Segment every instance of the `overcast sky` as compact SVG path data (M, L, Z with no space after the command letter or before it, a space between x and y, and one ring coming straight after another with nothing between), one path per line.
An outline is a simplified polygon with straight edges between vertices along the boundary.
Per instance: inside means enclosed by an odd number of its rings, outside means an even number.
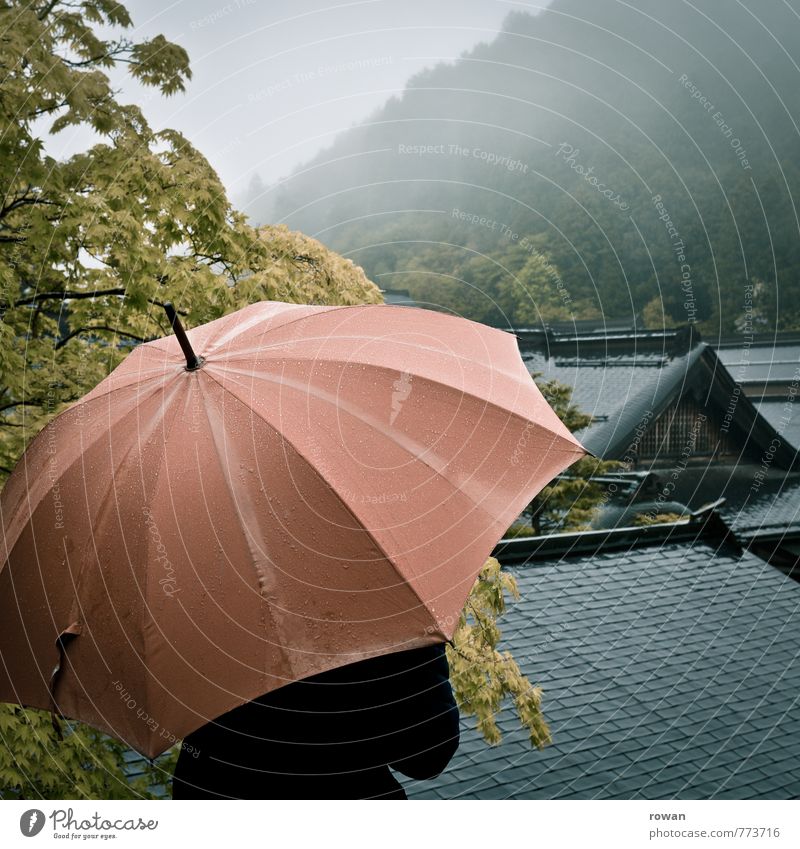
M368 116L392 95L401 92L408 77L437 61L452 61L463 51L494 37L507 13L515 9L538 10L550 0L530 0L523 3L504 0L299 0L179 0L170 4L155 0L126 0L135 25L135 40L161 33L185 47L190 56L193 78L185 94L166 99L115 75L123 90L122 101L141 102L152 126L178 128L210 159L233 198L242 195L255 172L269 183L329 144L336 133ZM86 147L87 137L68 130L49 148L59 156Z

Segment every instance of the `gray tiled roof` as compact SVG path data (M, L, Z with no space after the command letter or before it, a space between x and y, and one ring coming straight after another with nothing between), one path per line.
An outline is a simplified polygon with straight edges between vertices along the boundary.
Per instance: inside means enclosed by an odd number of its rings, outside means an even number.
M760 400L756 398L751 399L763 417L775 428L779 435L795 448L800 448L800 396L794 396L794 400L782 399L768 399Z
M573 387L572 401L583 411L601 419L615 416L628 401L649 387L652 395L662 376L662 370L666 361L664 356L657 352L647 352L607 358L587 357L581 359L553 357L547 359L542 352L522 350L522 357L531 373L541 372L541 380L553 379Z
M800 344L789 344L767 341L746 346L722 346L717 349L717 355L738 382L757 381L790 383L796 376L800 359Z
M763 533L784 532L788 534L800 534L800 481L795 477L785 479L777 492L770 492L762 495L758 492L740 506L728 508L724 506L719 510L737 536L749 537Z
M510 711L498 719L505 738L500 746L488 747L472 728L470 718L462 720L462 744L445 774L430 782L412 782L401 777L410 798L800 798L800 663L795 639L800 623L800 585L749 553L739 557L705 544L675 544L534 563L508 570L516 576L522 595L502 619L505 643L530 679L544 688L546 713L555 742L543 751L533 750ZM141 772L142 758L131 752L131 774Z
M727 343L716 349L717 356L737 382L743 385L751 384L750 392L752 401L764 417L788 443L796 448L800 447L800 404L797 397L797 381L800 376L800 342L794 333L791 338L785 335L748 344L744 341L736 344Z
M626 447L635 430L669 401L680 397L692 371L707 346L699 345L683 356L669 357L662 351L634 351L606 356L556 357L546 358L542 352L523 350L521 354L531 374L541 373L541 380L553 379L573 387L572 401L580 410L593 416L596 422L577 434L584 445L599 456L614 456L621 443Z
M780 468L790 468L796 461L797 449L800 445L800 402L787 404L786 400L766 400L737 393L734 380L743 378L737 371L731 372L706 343L698 342L682 355L670 347L666 337L653 349L653 339L637 348L636 337L583 340L566 338L546 344L540 340L520 338L520 351L528 370L545 380L554 379L573 388L572 401L584 412L594 416L593 424L577 434L583 444L599 457L622 458L638 428L657 418L668 405L690 391L721 421L728 410L733 417L733 430L743 452L754 460L772 446L775 435L781 436L777 451L773 450L775 464ZM723 349L728 356L732 349Z
M499 718L505 741L498 747L487 747L465 719L461 747L447 771L433 782L406 782L411 798L784 798L800 796L800 667L796 637L800 623L800 586L748 552L739 558L705 544L675 544L525 565L514 570L524 599L511 605L502 623L508 645L527 675L542 686L554 743L542 751L532 750L510 711Z

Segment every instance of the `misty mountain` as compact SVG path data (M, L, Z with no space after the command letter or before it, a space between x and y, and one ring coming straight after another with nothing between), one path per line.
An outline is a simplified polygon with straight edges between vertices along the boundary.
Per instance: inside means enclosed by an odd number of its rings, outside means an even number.
M408 288L418 298L487 322L508 321L493 301L502 277L513 280L532 251L547 256L559 273L575 315L631 316L660 296L667 308L666 322L699 321L728 332L754 318L762 326L800 326L800 249L798 208L800 133L800 0L557 0L543 13L511 12L496 38L410 79L404 92L276 186L258 187L249 210L256 222L282 221L349 255L381 286Z

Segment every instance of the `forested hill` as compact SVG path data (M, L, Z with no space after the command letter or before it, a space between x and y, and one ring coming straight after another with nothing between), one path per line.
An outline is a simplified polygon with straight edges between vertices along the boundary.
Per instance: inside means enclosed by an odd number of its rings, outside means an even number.
M351 256L382 287L409 288L415 297L490 323L533 323L543 318L643 315L648 323L698 321L708 330L758 329L800 326L800 170L800 0L557 0L541 14L510 13L496 39L411 78L402 97L392 99L368 121L340 135L325 152L264 194L251 210L255 219L287 222Z

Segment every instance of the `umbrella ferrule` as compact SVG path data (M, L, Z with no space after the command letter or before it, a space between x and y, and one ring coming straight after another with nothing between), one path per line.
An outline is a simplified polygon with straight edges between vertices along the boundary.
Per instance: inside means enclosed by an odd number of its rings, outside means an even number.
M180 345L186 359L186 370L190 371L195 370L201 367L205 361L203 357L198 357L195 353L174 307L170 302L164 303L164 309L170 322L173 331Z

